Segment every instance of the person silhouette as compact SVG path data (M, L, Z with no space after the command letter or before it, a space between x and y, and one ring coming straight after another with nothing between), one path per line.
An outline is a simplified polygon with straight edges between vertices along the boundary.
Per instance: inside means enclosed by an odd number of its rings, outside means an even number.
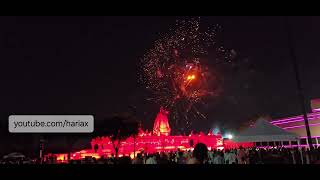
M189 160L187 164L204 164L205 161L208 157L208 149L206 145L202 143L197 143L195 147L193 153L193 157Z

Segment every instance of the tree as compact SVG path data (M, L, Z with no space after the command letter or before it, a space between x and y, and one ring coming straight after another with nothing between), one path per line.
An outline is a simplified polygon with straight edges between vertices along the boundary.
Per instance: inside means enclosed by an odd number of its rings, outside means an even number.
M67 135L65 136L67 144L68 155L68 159L70 162L71 156L72 151L74 151L73 146L74 144L78 139L80 137L74 134L69 134L71 135Z
M118 153L121 145L121 142L125 140L129 137L138 134L138 127L139 123L138 122L133 116L127 115L117 115L110 118L105 119L101 122L97 123L98 126L94 126L97 128L95 128L94 137L97 137L108 136L111 141L116 154L116 157L118 157Z
M84 143L79 147L75 146L76 143L80 140L85 139L87 142L87 139L90 139L90 135L86 133L67 133L57 134L53 134L49 133L51 134L45 134L43 135L44 139L46 139L48 147L46 148L48 151L49 152L59 152L59 153L63 152L67 153L67 159L70 160L72 152L73 152L88 148L89 143Z

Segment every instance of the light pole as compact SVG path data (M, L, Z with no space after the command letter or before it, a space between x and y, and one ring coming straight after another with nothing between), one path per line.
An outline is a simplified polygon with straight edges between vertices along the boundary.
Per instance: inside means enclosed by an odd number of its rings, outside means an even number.
M135 148L136 150L136 135L134 133L134 158L136 157L135 153L136 154Z
M310 150L313 150L313 147L312 142L310 129L308 121L307 113L305 103L305 99L302 90L301 82L300 78L299 73L297 62L297 57L296 59L295 51L292 38L292 33L291 31L289 22L288 17L285 17L285 26L287 33L288 42L289 50L291 58L290 58L292 62L294 70L297 86L298 94L304 119L307 135L308 138L307 138Z

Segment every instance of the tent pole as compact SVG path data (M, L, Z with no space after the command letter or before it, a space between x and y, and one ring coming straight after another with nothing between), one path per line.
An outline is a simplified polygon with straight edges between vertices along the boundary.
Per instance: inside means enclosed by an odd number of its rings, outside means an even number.
M302 111L303 113L304 120L307 134L307 138L310 150L312 151L313 149L311 135L308 119L307 113L305 105L305 99L302 90L301 82L298 69L297 60L295 53L295 50L293 44L292 37L292 33L290 28L289 21L287 17L285 17L285 21L286 29L287 33L288 43L291 59L294 69L295 77L297 85L298 94Z

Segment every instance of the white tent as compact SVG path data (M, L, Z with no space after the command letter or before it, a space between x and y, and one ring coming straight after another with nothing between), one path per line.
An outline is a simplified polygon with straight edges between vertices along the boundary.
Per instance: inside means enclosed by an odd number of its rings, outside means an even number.
M14 158L25 158L25 156L23 154L15 152L11 153L7 155L3 156L3 159Z
M272 124L266 120L262 118L259 118L254 125L248 128L242 132L235 136L234 140L237 142L262 142L281 141L295 141L299 139L299 138L296 134L288 132Z

